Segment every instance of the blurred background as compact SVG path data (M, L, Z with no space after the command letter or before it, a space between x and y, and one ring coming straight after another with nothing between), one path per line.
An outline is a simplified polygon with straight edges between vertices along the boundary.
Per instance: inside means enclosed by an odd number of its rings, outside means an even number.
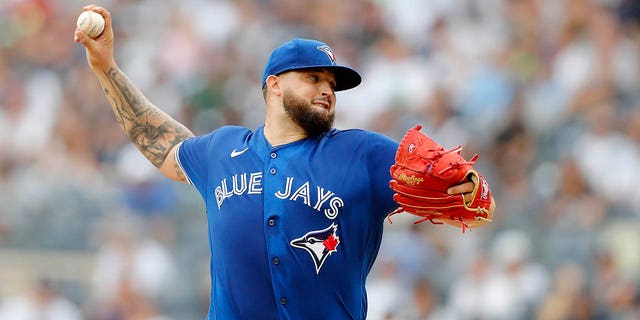
M399 214L386 228L382 249L368 282L370 319L640 319L640 43L640 2L635 0L191 0L95 1L113 14L117 63L153 102L200 135L227 123L255 128L263 122L264 108L259 86L265 61L274 47L294 37L315 37L331 45L340 63L356 67L365 78L360 88L338 94L336 128L358 127L384 133L398 140L414 124L448 148L463 144L466 157L479 153L478 169L490 180L498 208L493 224L461 234L459 229L425 223L413 226L414 218ZM208 307L208 244L204 205L193 188L166 180L139 154L120 129L94 75L87 66L84 48L72 40L77 16L88 2L69 0L1 0L0 5L0 320L62 319L116 320L123 319L202 319Z

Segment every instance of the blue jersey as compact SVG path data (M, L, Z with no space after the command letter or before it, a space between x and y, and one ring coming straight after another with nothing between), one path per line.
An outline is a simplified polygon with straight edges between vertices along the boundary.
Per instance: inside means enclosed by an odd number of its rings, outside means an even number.
M265 138L262 127L254 132L246 128L226 126L204 135L185 140L178 148L177 159L189 181L201 193L206 205L211 256L211 292L208 319L365 319L367 307L365 282L379 249L386 215L396 207L388 183L390 179L389 168L393 163L397 142L377 133L361 130L333 130L318 137L309 138L273 148Z

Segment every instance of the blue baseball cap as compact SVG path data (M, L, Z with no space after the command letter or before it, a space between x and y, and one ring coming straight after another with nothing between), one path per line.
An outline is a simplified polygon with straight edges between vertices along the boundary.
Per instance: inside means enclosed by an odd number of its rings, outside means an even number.
M361 75L356 71L348 67L337 65L335 57L331 48L326 44L316 40L296 38L274 49L266 65L262 80L262 87L266 85L266 80L269 75L278 75L284 72L302 69L317 68L327 69L335 74L336 86L335 91L347 90L358 86L361 82Z

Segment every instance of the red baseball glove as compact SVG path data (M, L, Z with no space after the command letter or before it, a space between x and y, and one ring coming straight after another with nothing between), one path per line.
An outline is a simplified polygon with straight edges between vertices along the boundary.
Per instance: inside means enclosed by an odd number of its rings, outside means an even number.
M477 154L467 161L460 154L462 147L447 150L420 131L421 126L416 126L408 131L399 144L395 157L395 164L390 167L391 176L390 187L395 193L393 198L400 207L392 212L389 216L405 211L423 218L415 224L428 220L436 225L445 222L454 225L460 225L463 233L469 227L477 224L482 220L490 221L491 194L489 185L485 178L474 170L472 166L478 158ZM451 195L446 192L449 187L473 180L475 184L471 201L466 202L462 194Z

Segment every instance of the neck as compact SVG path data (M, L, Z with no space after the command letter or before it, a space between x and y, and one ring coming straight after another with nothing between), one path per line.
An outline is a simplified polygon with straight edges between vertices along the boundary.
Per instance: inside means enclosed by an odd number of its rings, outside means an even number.
M307 138L308 134L299 126L288 119L288 121L281 119L276 120L272 119L266 119L264 129L264 134L268 142L273 146L277 146L301 140Z

